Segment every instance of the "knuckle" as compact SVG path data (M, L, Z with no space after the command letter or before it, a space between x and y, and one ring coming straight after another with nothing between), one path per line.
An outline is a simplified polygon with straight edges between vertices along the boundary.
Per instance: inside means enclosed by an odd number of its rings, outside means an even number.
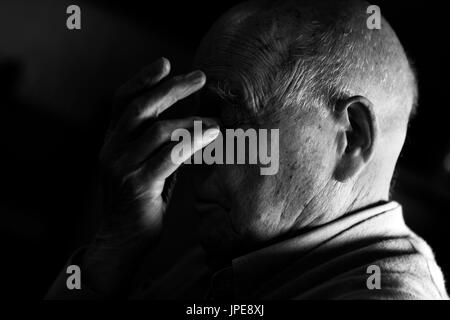
M161 92L164 99L167 99L167 103L172 104L176 103L180 98L182 94L186 89L186 87L184 81L184 77L180 76L174 76L164 87Z
M142 98L138 98L130 105L132 116L132 118L136 118L138 119L142 116L145 111L145 105L142 100Z
M140 98L136 98L131 104L130 107L133 111L134 113L138 115L139 114L143 111L143 106L144 106L142 97L138 97Z
M183 80L183 77L181 75L177 75L173 77L171 82L173 82L170 84L175 85L179 83Z

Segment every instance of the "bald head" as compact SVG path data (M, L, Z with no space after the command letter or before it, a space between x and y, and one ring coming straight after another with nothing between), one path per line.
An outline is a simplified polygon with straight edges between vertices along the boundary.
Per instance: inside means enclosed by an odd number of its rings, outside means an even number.
M366 25L368 15L366 11L369 4L361 1L337 1L317 0L313 1L291 0L275 1L254 1L241 4L222 16L205 38L198 51L197 64L207 72L210 86L217 89L229 101L251 112L263 114L267 111L272 117L288 106L332 107L340 99L346 96L363 95L372 101L380 118L381 129L388 129L394 124L398 127L400 119L405 127L417 96L416 80L404 51L396 35L387 22L383 20L381 30L369 30Z

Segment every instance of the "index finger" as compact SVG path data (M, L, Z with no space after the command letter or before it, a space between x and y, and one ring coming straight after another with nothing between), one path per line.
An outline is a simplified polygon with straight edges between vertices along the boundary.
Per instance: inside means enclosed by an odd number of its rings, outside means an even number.
M136 75L119 88L116 94L116 99L125 99L130 98L140 92L147 89L151 88L159 82L165 77L169 74L171 67L169 60L163 57L149 65L144 68Z
M146 120L151 118L156 119L163 112L178 101L188 96L202 88L205 83L206 78L204 73L198 70L183 76L177 76L167 81L145 95L135 99L121 118L118 123L117 128L118 131L129 132L137 127Z

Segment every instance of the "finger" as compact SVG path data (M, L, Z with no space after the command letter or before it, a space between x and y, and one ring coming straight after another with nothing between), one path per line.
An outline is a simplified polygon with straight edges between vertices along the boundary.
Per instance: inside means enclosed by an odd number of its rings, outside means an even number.
M188 118L178 119L157 121L148 129L144 133L138 140L133 143L127 151L128 156L126 160L132 165L140 163L150 156L165 144L171 141L175 141L174 134L177 129L186 129L192 131L194 124L199 126L205 130L216 127L217 129L219 125L213 118L190 117Z
M193 139L184 139L180 142L176 144L172 143L162 149L156 156L151 158L145 163L142 171L145 177L151 181L157 184L169 177L183 162L190 158L193 154L207 145L216 139L220 132L219 128L206 129L202 134L194 134Z
M204 73L200 71L195 71L191 73L183 76L177 76L160 85L149 93L134 100L129 108L121 118L118 125L119 130L129 131L135 128L144 121L151 118L157 118L159 114L160 114L176 102L199 90L204 84L206 79Z
M169 74L171 66L169 61L165 58L161 58L149 65L142 70L134 77L119 88L115 95L111 120L109 127L111 131L115 127L121 116L126 105L128 105L133 98L140 93L151 88L163 79Z
M171 68L170 61L163 57L162 57L157 60L151 64L142 69L139 73L119 88L116 94L116 98L121 99L127 99L141 91L151 88L159 82L165 77L169 74Z

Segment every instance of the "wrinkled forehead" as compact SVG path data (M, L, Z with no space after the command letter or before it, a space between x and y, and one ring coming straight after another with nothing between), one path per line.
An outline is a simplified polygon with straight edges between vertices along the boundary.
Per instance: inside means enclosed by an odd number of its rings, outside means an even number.
M197 52L195 65L207 73L208 85L229 98L238 98L247 107L256 111L262 110L264 104L273 98L272 94L277 88L277 84L273 82L281 78L287 78L295 69L295 62L301 57L312 57L316 55L318 39L324 28L330 27L335 22L323 12L333 12L330 8L320 8L320 3L298 4L305 1L259 1L244 3L230 10L218 20L204 38ZM328 5L334 2L324 2ZM317 22L320 18L320 27Z
M275 74L280 72L280 67L284 60L285 44L287 40L286 34L276 26L275 22L262 19L258 16L244 19L241 11L238 16L219 20L203 40L196 57L196 66L205 72L207 76L207 83L201 94L202 98L215 96L223 100L226 105L240 116L247 117L253 117L260 115L273 92L273 83Z
M232 96L224 93L215 85L211 84L207 84L201 91L197 93L196 100L196 107L195 114L199 116L216 118L220 123L223 128L234 128L246 126L253 127L260 121L259 117L259 113L252 108L239 96Z

